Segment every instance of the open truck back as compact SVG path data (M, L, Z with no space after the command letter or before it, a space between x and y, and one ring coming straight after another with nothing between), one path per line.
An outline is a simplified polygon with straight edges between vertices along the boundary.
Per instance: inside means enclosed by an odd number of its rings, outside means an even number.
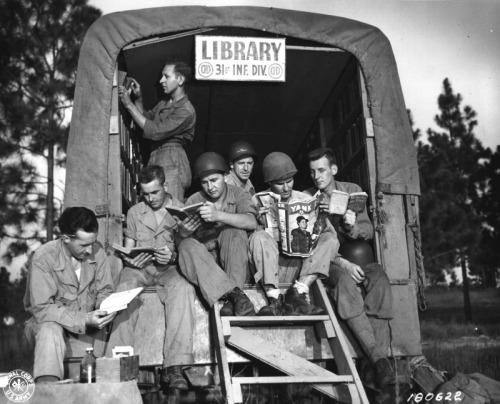
M375 27L345 18L280 9L253 7L212 7L190 6L156 8L115 13L103 16L89 29L81 49L67 157L65 206L85 206L95 211L99 218L100 228L99 239L108 251L112 243L122 243L123 218L128 208L138 200L137 173L149 158L149 146L133 128L129 117L119 104L116 87L127 76L134 77L142 86L145 110L152 108L161 98L158 82L165 57L175 57L185 61L194 68L196 35L259 38L284 38L286 45L286 80L281 82L193 80L187 87L189 98L196 110L197 118L194 141L185 148L191 164L204 151L215 151L225 155L230 144L238 140L247 140L255 147L261 159L270 152L281 151L291 156L299 169L295 189L311 187L306 158L308 152L320 146L330 147L335 151L340 169L335 179L358 183L369 195L370 213L376 229L374 248L378 261L383 264L390 278L394 297L395 318L391 322L392 355L406 360L421 354L418 314L418 294L423 272L420 257L418 214L419 179L415 150L394 56L388 39ZM257 190L264 188L258 162L252 178ZM113 273L116 280L122 263L111 255ZM210 339L204 339L205 351L198 356L203 363L208 357Z

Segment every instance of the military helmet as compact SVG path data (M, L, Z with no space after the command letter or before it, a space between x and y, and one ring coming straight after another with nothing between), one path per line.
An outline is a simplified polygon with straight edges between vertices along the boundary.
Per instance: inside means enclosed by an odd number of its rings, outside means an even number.
M193 175L194 179L201 178L214 173L221 173L225 174L229 171L226 163L224 159L220 154L213 152L207 152L199 156L194 165L194 171Z
M230 164L234 163L236 161L246 157L252 157L255 161L257 156L256 152L253 146L249 143L245 141L237 141L230 146L228 156L228 160Z
M340 246L339 250L339 254L344 258L353 263L360 266L362 268L368 264L375 262L373 251L370 244L363 240L358 239L356 240L347 240L343 242Z
M263 161L262 168L265 183L266 182L285 181L293 177L297 172L296 167L292 160L287 154L280 152L272 152L265 157Z

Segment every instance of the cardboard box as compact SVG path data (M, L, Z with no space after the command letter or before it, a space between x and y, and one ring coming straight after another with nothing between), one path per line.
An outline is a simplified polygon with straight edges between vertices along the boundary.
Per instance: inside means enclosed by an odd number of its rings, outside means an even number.
M96 383L105 382L119 382L128 381L134 379L138 379L139 375L139 355L132 356L115 358L98 358L96 362Z

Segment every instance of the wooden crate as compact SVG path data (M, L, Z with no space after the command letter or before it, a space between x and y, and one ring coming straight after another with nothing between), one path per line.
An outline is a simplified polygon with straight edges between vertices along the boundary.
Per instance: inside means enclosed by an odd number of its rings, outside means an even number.
M96 365L96 383L111 382L123 382L139 378L139 355L134 356L115 358L98 358Z

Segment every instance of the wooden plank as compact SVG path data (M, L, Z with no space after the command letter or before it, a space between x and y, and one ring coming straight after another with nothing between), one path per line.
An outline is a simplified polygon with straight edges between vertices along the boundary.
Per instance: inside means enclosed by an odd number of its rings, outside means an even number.
M221 320L230 322L232 326L252 326L275 325L284 325L311 324L315 324L322 321L329 321L329 317L325 315L321 315L317 316L273 316L251 317L225 317Z
M223 395L226 399L226 404L234 404L233 390L231 386L231 377L228 364L226 348L221 319L219 311L220 309L219 304L216 303L210 311L212 317L216 335L214 336L215 348L219 371L220 383Z
M313 292L316 304L326 309L337 336L338 337L328 340L333 353L339 374L353 375L354 380L354 384L345 384L347 391L340 389L344 396L352 397L352 402L369 404L369 402L356 369L354 362L349 353L349 349L344 335L341 329L325 289L321 281L317 280L313 285Z
M246 384L302 384L343 383L353 383L353 376L337 375L332 373L330 376L281 376L259 377L233 377L233 383Z
M296 376L330 376L332 373L312 363L276 346L264 339L259 337L251 332L238 327L232 327L232 333L227 342L229 345L233 346L247 354L289 375ZM339 394L338 390L336 386L327 386L316 384L312 384L314 388L330 397L344 401L348 398Z

